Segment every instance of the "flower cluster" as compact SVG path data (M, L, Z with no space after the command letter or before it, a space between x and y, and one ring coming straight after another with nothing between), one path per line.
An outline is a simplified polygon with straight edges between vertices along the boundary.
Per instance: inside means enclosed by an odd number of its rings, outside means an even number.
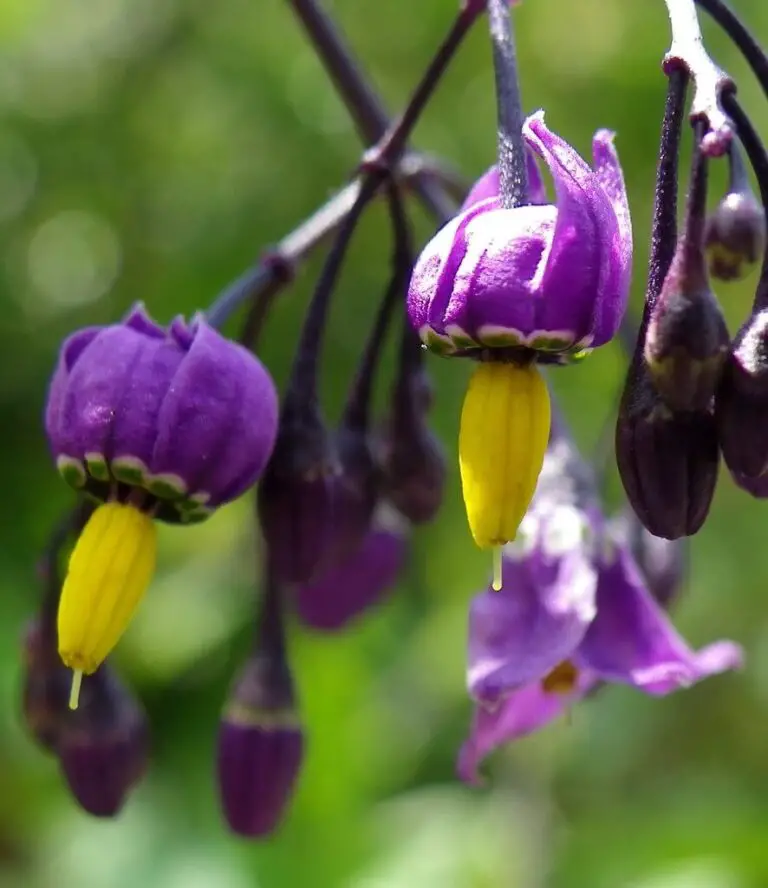
M429 426L433 394L426 352L473 362L458 431L458 466L469 528L477 546L494 551L491 583L470 605L468 687L476 709L470 735L459 756L459 774L474 783L481 760L497 747L539 728L600 686L617 682L660 696L741 664L741 649L726 640L692 651L674 629L667 614L685 571L684 539L700 529L709 511L721 454L737 483L756 497L768 497L768 155L724 76L701 50L699 33L676 33L664 66L668 79L645 304L639 331L627 313L634 242L628 200L613 133L601 128L593 138L591 164L545 123L544 111L522 115L508 0L465 0L405 112L364 159L358 179L190 322L177 319L161 327L137 304L121 322L77 331L63 343L49 389L44 423L55 466L80 501L45 553L43 602L24 640L24 714L31 733L58 761L75 798L94 816L114 816L147 767L149 725L141 707L106 661L126 629L156 570L157 523L195 524L256 486L254 544L260 566L253 649L237 671L219 723L216 767L223 815L233 832L253 838L269 835L282 820L301 772L306 744L291 665L287 622L292 613L304 627L328 633L342 630L393 591L408 557L411 534L440 511L447 472L442 447ZM420 113L463 35L487 12L493 49L498 109L498 159L456 205L438 176L414 177L415 188L442 223L416 259L398 166ZM378 192L386 191L392 237L390 273L338 422L328 424L319 392L330 306L358 222ZM616 459L629 504L608 518L594 477L551 402L549 378L620 334L630 360L616 427ZM306 311L287 381L280 395L254 349L267 308L305 250L337 230ZM709 279L738 277L762 255L763 263L752 314L732 341ZM678 161L688 76L696 80L692 171L683 227L677 236ZM385 343L396 318L400 344L383 414L375 414ZM721 155L730 167L729 191L707 216L707 163ZM243 302L251 308L239 343L219 330ZM739 141L760 183L761 202L751 193ZM58 558L74 531L77 537L62 578Z

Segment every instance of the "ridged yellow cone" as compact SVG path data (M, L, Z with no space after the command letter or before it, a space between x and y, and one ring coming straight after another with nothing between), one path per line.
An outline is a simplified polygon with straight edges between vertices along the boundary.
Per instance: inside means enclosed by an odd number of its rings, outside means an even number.
M484 362L478 364L470 380L462 411L459 438L459 458L463 495L469 525L476 544L481 548L499 547L515 539L518 528L531 502L542 466L549 436L551 419L549 394L545 383L535 364L522 367L511 363ZM498 550L494 558L493 588L501 589L501 559Z
M97 508L82 532L71 555L67 575L62 589L58 612L58 636L59 654L64 664L74 670L70 707L76 709L82 675L93 673L114 648L127 627L151 580L156 565L156 529L152 519L132 505L111 502Z

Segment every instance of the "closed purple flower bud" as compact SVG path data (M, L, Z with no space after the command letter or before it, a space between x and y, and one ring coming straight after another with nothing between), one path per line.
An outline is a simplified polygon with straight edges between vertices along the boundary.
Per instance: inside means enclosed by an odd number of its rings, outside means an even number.
M697 533L709 511L717 480L719 453L715 420L711 409L700 411L673 411L664 404L649 377L645 364L636 358L629 371L617 419L615 442L617 465L628 500L645 527L654 535L672 540Z
M393 589L405 561L408 546L409 522L388 503L382 501L377 507L371 528L356 550L350 553L340 562L332 566L314 582L299 586L296 592L296 606L299 617L307 625L322 631L336 631L346 627L348 623L383 600L387 593Z
M595 166L592 170L575 150L546 127L542 111L527 118L522 133L528 147L547 163L555 184L556 205L527 205L504 210L495 196L470 206L440 230L423 251L415 267L408 295L408 310L411 323L428 347L442 354L465 354L488 348L522 348L535 350L541 359L566 360L613 338L626 307L632 252L631 225L621 169L608 131L597 132L593 144Z
M735 483L742 489L757 499L768 498L768 474L764 474L760 476L749 476L736 472L731 472L732 476Z
M743 161L736 143L732 142L729 148L730 178L728 192L722 199L707 221L705 240L710 273L713 277L728 281L743 278L764 254L766 243L766 224L765 211L752 191Z
M358 549L369 530L379 490L379 474L374 459L367 429L353 422L342 422L336 433L336 447L339 463L339 470L336 476L333 494L333 514L329 557L326 564L330 567L344 560Z
M122 808L130 791L144 775L149 757L149 729L145 713L112 671L103 665L96 673L83 679L79 708L75 711L68 710L56 743L56 751L63 774L73 795L84 810L96 817L114 817Z
M61 662L57 652L55 626L49 624L42 618L35 618L26 629L23 642L22 714L26 728L41 747L49 751L54 751L63 720L67 717L71 677L71 673Z
M708 283L702 246L684 235L680 241L658 298L651 309L644 345L644 356L654 385L667 405L674 410L706 410L709 406L720 378L730 343L730 339L720 305Z
M445 462L441 445L429 428L426 418L432 399L431 385L422 366L420 341L409 327L403 332L399 373L391 395L392 405L378 437L378 457L383 476L383 487L385 495L398 511L414 524L426 523L433 519L442 502L446 472Z
M725 195L709 218L706 231L706 249L710 275L725 282L743 278L759 260L765 250L766 234L765 212L750 190L746 192L731 192Z
M725 366L722 381L716 398L715 411L721 448L726 464L734 476L759 478L768 468L768 308L754 313L740 331L734 341Z
M289 392L284 402L275 450L258 489L257 499L260 522L275 574L283 581L297 583L309 582L327 563L332 539L334 498L339 469L338 458L331 439L315 404L295 397Z
M293 793L303 759L304 739L296 710L290 673L284 663L270 656L254 655L245 665L224 708L219 729L217 759L218 785L223 812L232 831L247 838L259 838L269 835L277 828Z
M188 325L179 317L165 329L153 322L138 304L122 323L80 330L65 340L51 384L45 418L46 430L59 471L74 488L84 489L102 501L108 499L118 484L141 490L157 518L174 523L201 520L220 505L236 498L256 482L272 452L277 428L277 398L273 382L260 362L248 350L222 337L199 315Z

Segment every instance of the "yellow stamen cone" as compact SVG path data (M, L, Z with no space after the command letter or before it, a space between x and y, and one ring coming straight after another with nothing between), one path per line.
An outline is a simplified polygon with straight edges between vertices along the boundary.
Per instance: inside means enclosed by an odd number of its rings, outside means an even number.
M545 382L535 365L519 366L510 363L483 362L478 364L470 380L462 411L459 438L459 460L463 494L469 525L476 544L481 548L497 547L515 539L518 528L531 502L542 466L549 436L551 419L549 394ZM501 588L501 578L495 568L493 588Z
M111 502L97 508L82 532L71 555L67 575L62 589L58 612L58 636L59 654L63 663L75 671L70 706L76 708L81 675L93 673L113 649L127 627L152 578L156 561L156 528L151 518L132 505Z

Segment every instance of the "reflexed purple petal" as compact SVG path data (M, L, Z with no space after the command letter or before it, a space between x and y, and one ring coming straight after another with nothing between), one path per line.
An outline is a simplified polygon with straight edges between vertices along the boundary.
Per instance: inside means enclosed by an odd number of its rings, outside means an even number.
M633 685L650 694L665 695L679 688L688 686L712 674L739 667L742 660L741 648L729 642L720 642L698 652L691 650L674 628L666 614L650 595L630 554L623 547L618 547L612 560L606 562L601 569L597 594L598 614L584 638L575 661L578 665L595 673L601 679Z
M476 784L481 782L478 772L479 764L494 750L536 731L555 719L586 694L596 684L596 677L584 672L579 675L577 687L571 694L565 695L545 692L539 682L530 684L512 693L492 709L481 706L475 706L469 737L460 750L457 766L459 777L467 783Z
M158 416L158 430L150 466L153 473L169 473L181 475L191 491L204 491L210 494L208 505L214 506L235 498L245 491L263 471L275 442L278 410L277 397L272 381L259 361L247 350L225 339L204 322L196 327L194 340L175 376Z
M602 288L610 270L610 250L606 244L613 244L617 223L607 198L590 167L570 145L546 127L542 111L526 119L523 131L527 144L547 163L554 180L557 206L557 221L549 250L533 285L548 295L541 304L536 322L540 329L554 330L561 329L572 330L580 336L590 330L597 300L603 298ZM594 345L603 343L595 340Z
M605 341L613 336L617 328L617 324L626 309L632 270L633 246L632 224L623 174L613 143L614 134L607 130L599 130L593 138L593 155L595 176L611 204L616 221L610 246L611 256L607 265L609 272L602 286L602 298L595 301L596 313L594 323L596 341Z
M495 703L503 696L532 681L541 680L561 662L570 658L578 646L595 614L595 594L597 586L597 572L588 555L580 545L561 553L549 554L544 547L544 528L535 550L518 560L504 559L503 587L500 593L490 590L476 597L470 608L468 687L473 698L486 703Z
M239 724L224 720L219 731L217 758L218 784L223 812L232 831L244 837L255 838L266 836L276 829L291 798L303 758L303 737L299 728L275 725Z
M406 525L401 518L398 527L389 519L382 523L382 508L378 507L375 525L364 539L359 549L311 583L299 586L296 593L296 605L299 616L304 623L316 629L330 631L341 629L351 620L380 601L393 587L403 566L407 551Z

